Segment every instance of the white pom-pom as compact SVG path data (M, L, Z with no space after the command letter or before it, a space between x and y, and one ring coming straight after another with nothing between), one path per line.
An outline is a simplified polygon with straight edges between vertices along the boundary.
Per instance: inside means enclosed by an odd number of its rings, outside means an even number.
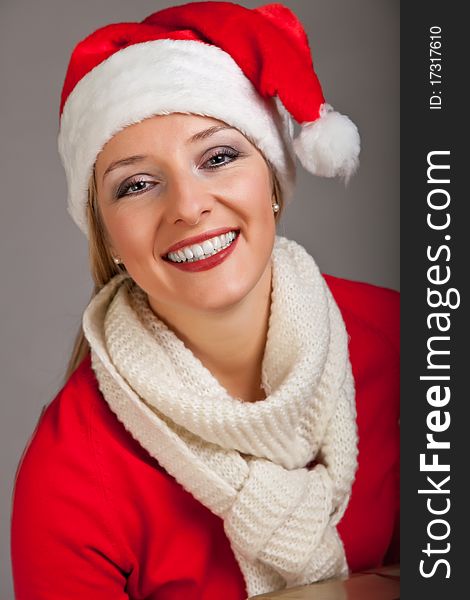
M320 112L320 116L316 121L302 124L300 135L293 142L295 152L305 169L316 175L328 177L341 176L347 180L356 170L359 164L360 138L357 128L349 118L333 110L330 105L324 104Z

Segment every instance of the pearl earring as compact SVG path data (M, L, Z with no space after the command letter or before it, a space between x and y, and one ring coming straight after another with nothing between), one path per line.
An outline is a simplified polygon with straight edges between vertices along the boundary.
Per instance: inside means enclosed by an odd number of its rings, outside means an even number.
M277 213L280 209L280 205L278 203L274 203L273 205L272 203L272 208L274 213Z
M113 260L116 265L122 264L121 263L121 259L117 257L113 257Z

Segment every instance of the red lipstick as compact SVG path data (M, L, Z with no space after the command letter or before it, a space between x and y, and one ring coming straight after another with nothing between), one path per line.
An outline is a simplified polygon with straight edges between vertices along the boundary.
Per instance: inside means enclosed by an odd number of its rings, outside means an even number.
M210 230L198 235L189 237L182 240L170 246L162 256L164 257L171 252L175 252L181 248L187 246L195 244L200 244L206 240L216 236L218 236L231 231L239 231L239 228L233 227L224 227Z
M226 248L212 255L205 258L202 258L193 262L175 262L168 260L164 261L168 264L186 272L198 272L210 269L222 263L235 249L240 236L239 232L230 245ZM208 237L214 237L213 233Z

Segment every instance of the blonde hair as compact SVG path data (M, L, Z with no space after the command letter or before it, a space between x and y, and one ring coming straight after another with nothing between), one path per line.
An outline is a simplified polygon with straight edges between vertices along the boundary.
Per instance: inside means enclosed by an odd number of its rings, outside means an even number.
M117 274L125 272L125 268L122 264L116 265L110 252L107 234L101 217L97 200L97 192L94 171L89 181L86 211L87 217L89 246L88 251L90 270L94 285L90 300ZM74 341L72 352L67 367L64 380L64 384L83 360L90 350L81 325ZM273 198L280 208L278 212L274 214L275 222L279 222L284 206L280 185L271 165L266 161L271 172L273 187Z

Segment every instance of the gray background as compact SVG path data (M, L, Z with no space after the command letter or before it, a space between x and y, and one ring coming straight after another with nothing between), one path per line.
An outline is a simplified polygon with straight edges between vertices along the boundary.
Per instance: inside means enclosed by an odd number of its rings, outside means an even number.
M61 386L72 343L93 286L88 272L86 240L65 211L66 181L57 151L58 115L60 94L70 54L75 44L100 26L121 21L137 21L172 2L129 0L0 0L0 67L1 71L0 124L1 213L0 218L1 293L0 298L0 373L1 389L0 418L2 450L0 454L1 497L0 598L13 599L9 554L9 527L12 489L16 467L44 404L50 402ZM327 101L356 122L362 137L361 167L346 189L340 181L312 177L299 168L297 195L279 226L277 232L303 244L326 273L399 289L399 4L397 0L285 0L303 22L310 39L314 62ZM265 3L245 1L240 3L251 8Z

